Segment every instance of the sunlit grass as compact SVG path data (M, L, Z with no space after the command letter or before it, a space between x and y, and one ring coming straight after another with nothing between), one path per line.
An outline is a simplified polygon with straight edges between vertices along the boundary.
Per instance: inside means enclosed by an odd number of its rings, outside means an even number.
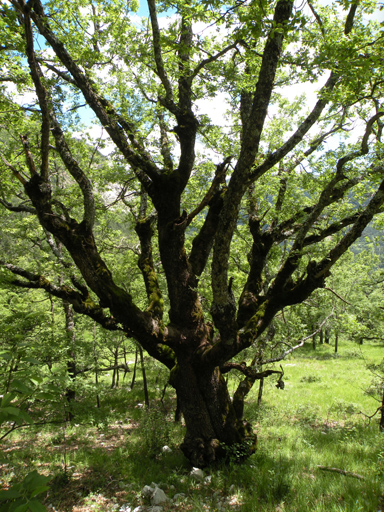
M53 504L57 512L116 511L125 503L133 508L143 503L140 493L143 486L156 482L171 497L184 492L185 496L178 504L171 502L164 507L164 511L197 511L240 510L246 512L341 512L377 512L384 489L384 439L378 428L377 418L369 423L363 413L372 414L378 405L365 391L373 378L366 367L367 363L382 360L382 347L368 344L361 346L344 342L335 357L332 346L322 345L314 352L311 346L283 363L285 390L276 389L273 378L265 382L262 404L257 408L257 386L251 391L244 415L252 421L258 434L258 451L243 464L224 465L205 471L211 481L197 482L189 477L190 467L178 448L184 433L183 426L173 423L174 396L168 395L163 405L160 401L161 391L154 389L151 393L151 408L149 414L140 404L144 403L140 380L130 393L125 382L123 388L111 390L106 387L100 395L101 408L97 409L94 395L86 397L76 403L75 422L17 431L3 442L2 480L6 486L34 468L53 477L50 490L45 499L45 505ZM348 471L348 475L321 470L318 465ZM162 454L161 448L165 445L171 446L173 452Z

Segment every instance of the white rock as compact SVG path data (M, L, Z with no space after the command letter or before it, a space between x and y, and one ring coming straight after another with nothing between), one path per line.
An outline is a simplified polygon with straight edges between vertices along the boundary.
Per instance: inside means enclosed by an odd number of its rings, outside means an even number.
M186 497L187 496L183 493L179 493L174 495L173 500L175 502L184 500Z
M198 480L202 481L204 478L204 473L201 469L197 468L193 467L190 473L190 476L193 477Z
M166 495L163 490L158 487L156 487L151 498L151 505L154 506L162 504L167 502L168 501L168 497Z
M141 506L136 507L133 511L134 512L146 512L147 508L146 510L146 507L144 507L140 505Z
M172 453L172 449L169 446L165 445L164 447L163 445L162 452L163 453Z
M145 485L142 490L141 493L142 497L145 498L151 498L153 495L155 488L154 488L151 486Z
M132 510L130 506L128 505L123 505L119 510L119 512L131 512Z

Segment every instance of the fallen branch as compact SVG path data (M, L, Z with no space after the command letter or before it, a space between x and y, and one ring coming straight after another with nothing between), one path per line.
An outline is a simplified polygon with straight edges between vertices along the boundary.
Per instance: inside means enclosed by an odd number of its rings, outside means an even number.
M317 468L324 471L334 472L347 476L353 477L359 479L364 479L364 477L358 474L348 471L337 468L327 467L328 466L317 465Z

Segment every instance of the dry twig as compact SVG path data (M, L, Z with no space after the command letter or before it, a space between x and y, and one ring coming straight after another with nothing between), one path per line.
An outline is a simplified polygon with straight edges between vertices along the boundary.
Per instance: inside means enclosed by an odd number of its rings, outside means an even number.
M318 465L317 468L321 470L332 472L335 472L346 476L350 476L359 479L363 479L365 478L361 475L351 472L337 468L328 467L326 466Z

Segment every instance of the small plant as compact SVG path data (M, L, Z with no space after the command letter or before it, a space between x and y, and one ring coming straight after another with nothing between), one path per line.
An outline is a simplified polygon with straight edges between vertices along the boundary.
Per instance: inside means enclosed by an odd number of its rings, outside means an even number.
M321 377L320 376L312 375L305 375L307 376L303 376L300 380L300 382L307 383L319 382L321 381Z
M350 359L353 358L359 359L363 359L364 357L360 349L353 349L345 352L345 357Z
M334 413L339 415L343 415L344 417L352 415L357 413L361 410L360 409L359 405L352 402L348 402L343 399L335 399L329 409L329 413Z
M251 439L247 440L241 443L237 443L230 446L228 446L223 443L222 442L221 446L224 450L226 454L227 460L231 463L236 462L234 463L240 462L244 460L248 457L250 453L253 453L254 449L254 443Z
M36 497L40 494L48 490L47 484L50 478L39 474L34 470L26 475L22 481L16 483L8 489L0 491L0 508L1 512L44 512L47 510ZM1 437L3 438L10 434L16 425L31 424L32 420L23 408L23 401L29 392L27 388L24 396L24 383L20 381L19 385L21 390L7 392L2 398L0 402L0 426L4 423L13 423L13 427Z
M375 469L375 474L376 472L377 477L383 477L384 473L384 451L380 451L377 456L377 461Z
M273 503L279 503L286 498L290 491L291 487L290 479L291 475L287 460L286 460L280 456L278 460L275 460L272 467L265 468L263 477L262 486L264 490L264 499Z
M317 422L319 415L319 407L311 405L312 404L301 404L296 410L296 414L300 422L310 425L314 424Z
M68 471L61 471L56 474L53 477L50 483L50 488L53 492L57 492L61 490L67 485L70 483L71 479L70 475L69 475Z
M3 491L0 491L0 508L1 512L46 512L46 509L36 497L50 488L47 484L50 479L48 477L38 474L37 471L32 471L20 482L15 484L7 490Z
M140 423L140 432L142 440L142 445L143 451L152 456L158 455L161 451L162 447L170 442L171 436L171 425L162 409L153 405L152 407L144 412L144 415Z

